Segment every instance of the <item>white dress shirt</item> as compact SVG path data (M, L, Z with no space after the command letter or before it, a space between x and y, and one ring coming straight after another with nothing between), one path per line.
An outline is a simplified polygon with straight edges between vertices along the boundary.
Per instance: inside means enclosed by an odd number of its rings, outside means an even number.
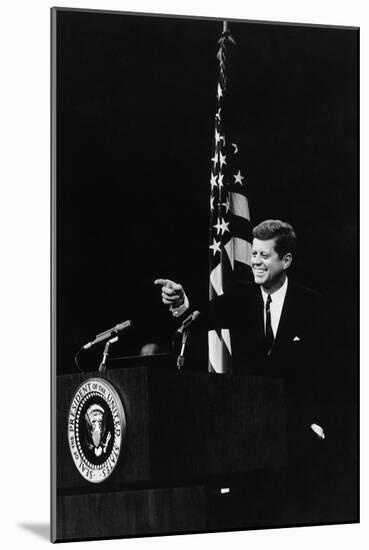
M285 281L281 288L272 294L271 295L270 311L271 317L271 325L274 337L275 339L276 336L280 320L282 310L287 290L288 284L288 280L287 276ZM261 291L264 304L264 329L265 331L266 317L266 310L265 308L268 294L261 286Z

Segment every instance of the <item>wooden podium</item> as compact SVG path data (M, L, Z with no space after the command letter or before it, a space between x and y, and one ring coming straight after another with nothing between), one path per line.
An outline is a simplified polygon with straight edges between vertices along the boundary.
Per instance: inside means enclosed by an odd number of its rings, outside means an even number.
M149 357L146 366L127 366L127 360L114 362L114 368L102 375L98 373L58 376L57 381L57 524L56 540L72 540L204 531L209 530L209 512L206 496L207 490L237 485L237 480L247 472L285 468L287 459L283 385L280 381L255 377L186 372L178 372L174 364L169 366L152 365ZM68 415L72 397L80 384L91 377L104 378L112 384L122 400L127 424L125 438L116 467L110 477L101 483L91 483L83 478L73 462L68 441Z

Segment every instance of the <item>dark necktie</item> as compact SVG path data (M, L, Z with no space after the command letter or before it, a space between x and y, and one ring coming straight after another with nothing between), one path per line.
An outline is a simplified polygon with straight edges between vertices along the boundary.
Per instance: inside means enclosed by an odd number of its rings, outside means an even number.
M268 294L265 307L266 316L265 331L265 348L268 356L270 354L274 341L274 337L271 324L271 318L270 305L272 301L271 296L272 295Z

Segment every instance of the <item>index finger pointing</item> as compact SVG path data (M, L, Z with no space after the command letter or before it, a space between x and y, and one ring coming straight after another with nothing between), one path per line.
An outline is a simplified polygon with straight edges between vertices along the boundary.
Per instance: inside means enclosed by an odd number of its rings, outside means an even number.
M163 279L159 278L154 281L154 285L158 285L165 286L168 284L169 280L167 279Z

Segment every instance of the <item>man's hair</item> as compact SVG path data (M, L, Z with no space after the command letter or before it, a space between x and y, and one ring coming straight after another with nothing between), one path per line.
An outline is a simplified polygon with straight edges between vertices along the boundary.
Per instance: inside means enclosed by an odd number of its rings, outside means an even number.
M294 253L296 248L296 235L292 226L285 222L278 220L266 220L254 227L252 233L254 238L261 240L275 239L275 249L281 259L286 253Z

